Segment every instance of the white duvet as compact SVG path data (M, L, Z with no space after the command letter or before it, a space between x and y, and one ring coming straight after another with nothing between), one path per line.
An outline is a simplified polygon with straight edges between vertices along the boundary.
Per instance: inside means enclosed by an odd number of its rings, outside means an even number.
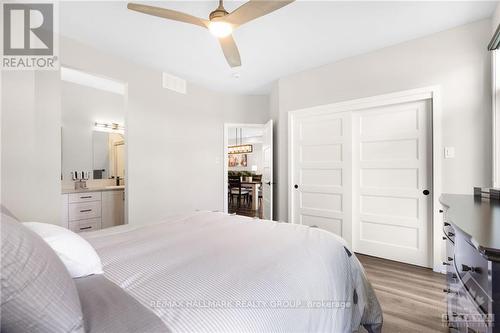
M139 227L127 225L84 234L85 238L94 246L102 260L104 275L158 315L171 332L357 332L362 324L370 331L379 332L381 328L382 314L379 304L359 262L347 247L342 239L326 231L301 225L265 221L213 212L199 212L188 215L173 217L162 223Z

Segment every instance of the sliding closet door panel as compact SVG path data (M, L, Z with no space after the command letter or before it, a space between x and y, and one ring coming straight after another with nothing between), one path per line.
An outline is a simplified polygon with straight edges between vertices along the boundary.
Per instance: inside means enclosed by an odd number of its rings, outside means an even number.
M293 179L294 193L293 197L294 203L294 222L327 230L343 237L350 242L351 236L351 206L350 191L351 183L350 162L351 126L348 113L333 113L326 115L308 115L298 116L294 119L293 140L293 159L294 169Z
M418 265L430 267L430 248L432 191L431 169L432 171L431 148L430 101L419 101L353 112L352 123L353 129L353 247L357 252ZM428 195L423 194L425 190L429 191Z

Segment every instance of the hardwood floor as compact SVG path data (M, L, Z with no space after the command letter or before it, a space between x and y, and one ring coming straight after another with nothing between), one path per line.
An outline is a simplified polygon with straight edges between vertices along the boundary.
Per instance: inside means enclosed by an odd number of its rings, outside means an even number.
M383 310L384 321L383 328L383 333L410 332L448 332L441 320L441 315L446 312L445 297L442 291L445 286L445 275L436 273L429 269L364 255L356 254L358 258L363 265Z
M259 205L259 209L257 210L253 210L250 203L246 203L242 200L238 208L237 199L235 199L230 202L229 201L229 205L228 210L230 214L235 213L238 215L247 216L252 217L263 218L262 205Z

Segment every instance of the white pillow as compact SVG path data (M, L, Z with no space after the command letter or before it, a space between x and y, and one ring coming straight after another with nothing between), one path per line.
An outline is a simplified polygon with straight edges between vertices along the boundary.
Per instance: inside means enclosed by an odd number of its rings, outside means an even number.
M22 224L36 233L47 242L50 247L55 251L68 270L72 278L82 277L94 274L102 274L102 264L100 259L93 247L82 237L70 230L56 225L36 222L25 222Z

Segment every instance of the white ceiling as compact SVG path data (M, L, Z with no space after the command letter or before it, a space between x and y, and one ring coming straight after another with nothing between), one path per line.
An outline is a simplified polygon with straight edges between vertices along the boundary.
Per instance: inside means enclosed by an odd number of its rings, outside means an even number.
M234 34L242 59L242 67L238 70L240 77L234 78L235 71L228 66L217 42L208 31L199 27L154 17L127 10L125 2L90 1L86 2L62 2L60 6L60 28L61 34L136 62L174 74L195 83L221 91L254 94L267 92L271 83L279 78L304 70L441 31L491 16L497 3L472 1L468 2L364 2L298 1L268 15L255 20L237 29ZM149 4L181 11L204 18L217 6L217 1L156 1ZM237 8L242 2L229 1L224 5L229 12Z

